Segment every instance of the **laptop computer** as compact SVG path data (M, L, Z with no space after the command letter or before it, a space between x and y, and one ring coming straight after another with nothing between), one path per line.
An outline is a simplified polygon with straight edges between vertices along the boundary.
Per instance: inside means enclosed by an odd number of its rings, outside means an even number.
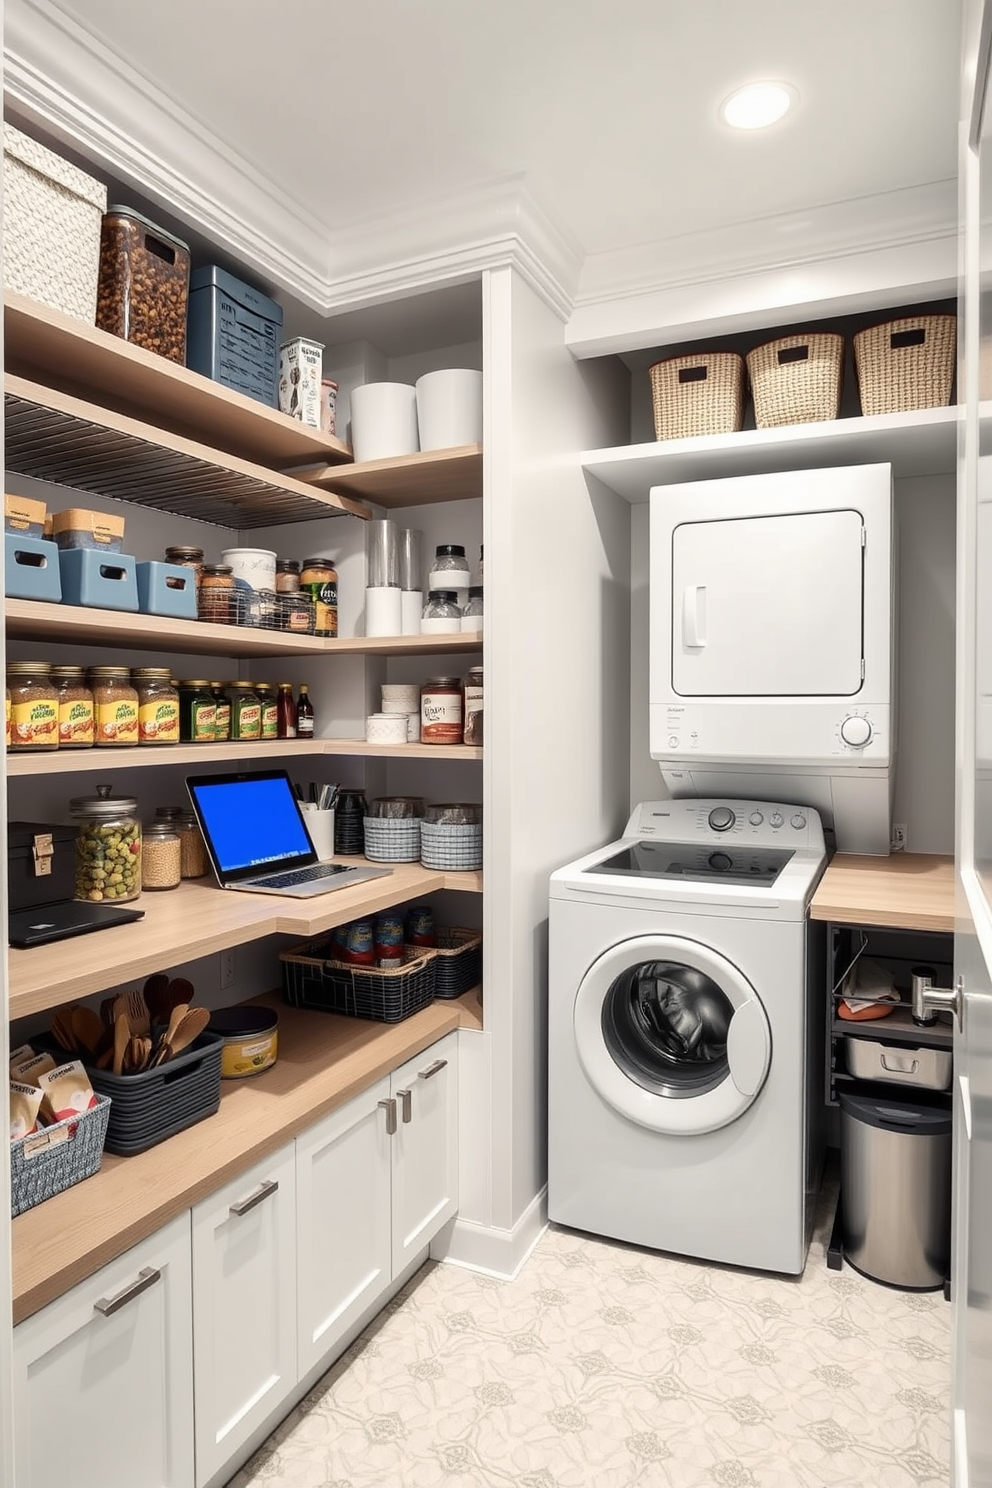
M391 869L319 862L286 770L272 769L248 773L187 777L187 787L218 882L223 888L296 897L311 897L391 874Z
M94 904L83 901L68 900L50 903L23 910L10 911L8 915L8 944L16 948L28 948L72 937L115 925L142 920L145 911L115 906Z

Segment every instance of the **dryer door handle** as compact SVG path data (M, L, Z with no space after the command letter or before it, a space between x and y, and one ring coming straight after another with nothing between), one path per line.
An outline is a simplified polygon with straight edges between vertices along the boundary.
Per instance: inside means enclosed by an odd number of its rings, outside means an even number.
M770 1061L771 1045L768 1023L760 1003L752 998L740 1005L732 1017L728 1031L727 1054L732 1082L743 1096L755 1097L764 1082Z
M688 648L700 649L706 646L706 585L687 585L683 592L683 603L682 626L684 643Z

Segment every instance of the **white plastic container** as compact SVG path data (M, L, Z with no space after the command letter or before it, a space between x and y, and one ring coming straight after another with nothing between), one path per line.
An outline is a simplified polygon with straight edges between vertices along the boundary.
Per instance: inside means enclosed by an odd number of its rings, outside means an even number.
M303 337L298 337L283 342L280 347L278 393L280 410L307 426L319 429L321 425L321 392L323 344Z
M275 551L241 547L222 550L221 562L231 567L236 582L240 581L256 592L263 590L275 591L276 555Z
M482 443L482 372L465 369L443 369L426 374L417 380L416 392L421 450L443 449Z
M368 716L366 722L366 741L371 743L392 744L405 744L408 740L408 722L407 715L402 713L376 713Z
M351 391L351 429L354 458L358 462L403 456L418 452L417 394L414 386L400 383L381 382L359 385Z
M419 713L420 703L420 688L418 684L381 684L382 713Z
M402 617L401 590L397 587L387 587L365 588L365 633L366 637L388 636L393 637L401 634Z

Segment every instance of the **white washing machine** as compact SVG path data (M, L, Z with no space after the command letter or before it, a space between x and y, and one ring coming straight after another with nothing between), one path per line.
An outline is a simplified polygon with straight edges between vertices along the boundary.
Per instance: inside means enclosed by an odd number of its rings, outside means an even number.
M756 801L677 800L639 805L622 838L553 873L550 890L549 1090L549 1217L558 1223L655 1249L753 1268L795 1274L803 1270L822 1158L824 1010L820 991L825 962L823 929L807 919L809 901L827 861L822 828L816 811Z

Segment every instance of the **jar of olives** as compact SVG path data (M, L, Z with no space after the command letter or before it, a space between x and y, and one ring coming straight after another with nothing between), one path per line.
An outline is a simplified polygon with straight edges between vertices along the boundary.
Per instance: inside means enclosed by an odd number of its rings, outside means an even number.
M112 798L110 784L97 784L97 796L71 798L70 813L78 825L75 866L75 898L82 901L119 903L139 897L141 885L141 829L135 798L124 797Z

